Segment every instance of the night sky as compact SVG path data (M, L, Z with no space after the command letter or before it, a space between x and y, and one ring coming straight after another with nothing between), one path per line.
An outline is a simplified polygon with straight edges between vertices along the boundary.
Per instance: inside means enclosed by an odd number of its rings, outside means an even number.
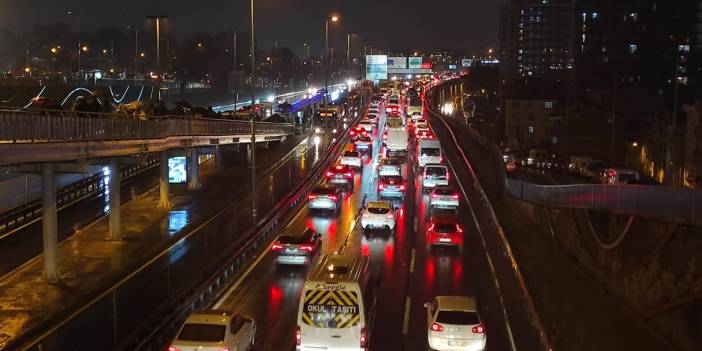
M303 51L303 42L312 42L312 52L321 53L324 37L323 19L329 14L339 14L341 22L333 26L331 32L332 46L345 51L345 33L350 31L360 33L359 39L367 41L371 46L389 49L430 49L447 48L464 49L469 52L483 52L489 47L497 47L498 17L499 4L508 0L285 0L256 0L256 18L257 44L259 48L272 47L273 38L279 39L279 46L288 46L299 53ZM66 17L66 10L81 8L81 25L85 28L94 28L101 25L145 25L144 16L152 14L168 14L171 28L181 38L190 34L233 30L245 30L248 26L248 0L4 0L0 0L0 27L8 27L12 29L25 29L34 23L49 23L68 20L75 27L78 19Z

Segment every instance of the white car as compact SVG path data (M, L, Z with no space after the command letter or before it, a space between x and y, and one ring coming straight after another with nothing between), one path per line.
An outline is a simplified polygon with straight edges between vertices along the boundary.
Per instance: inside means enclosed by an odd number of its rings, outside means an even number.
M388 202L379 201L375 202L369 202L363 212L361 218L361 225L364 230L377 229L384 229L390 231L394 230L396 222L394 211L392 205Z
M429 188L433 188L437 186L445 186L449 185L449 171L447 166L440 164L426 164L424 168L422 179L422 188L425 189Z
M410 117L410 119L413 125L414 124L418 122L416 121L423 120L422 113L420 112L413 112Z
M350 167L354 167L358 169L362 169L362 158L360 153L356 151L347 151L343 153L344 154L340 157L339 162L340 164L349 166Z
M430 198L430 209L438 208L449 209L454 209L459 207L459 196L457 191L453 188L449 186L438 186L431 191Z
M403 160L399 158L382 158L378 166L378 176L401 176Z
M168 351L184 351L188 350L209 351L232 350L252 350L255 342L256 326L255 322L252 318L239 314L227 311L219 310L209 310L190 315L180 329L177 335L168 348Z
M439 351L481 351L485 349L486 341L485 327L482 323L477 311L475 299L470 297L458 296L437 296L433 302L424 305L427 310L428 344L431 349Z

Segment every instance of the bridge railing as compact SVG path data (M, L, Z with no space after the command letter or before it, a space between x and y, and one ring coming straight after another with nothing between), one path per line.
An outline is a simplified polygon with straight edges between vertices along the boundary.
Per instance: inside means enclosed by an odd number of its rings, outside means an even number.
M54 111L22 111L0 110L0 143L31 143L108 141L154 139L183 136L205 136L246 135L250 134L250 122L239 120L211 119L180 116L162 116L145 119L134 119L124 115L114 114ZM294 126L286 124L255 122L256 134L294 134Z
M508 177L507 186L510 194L520 200L543 206L569 208L592 209L664 219L670 221L702 225L702 190L663 186L590 184L562 185L538 185L514 179Z

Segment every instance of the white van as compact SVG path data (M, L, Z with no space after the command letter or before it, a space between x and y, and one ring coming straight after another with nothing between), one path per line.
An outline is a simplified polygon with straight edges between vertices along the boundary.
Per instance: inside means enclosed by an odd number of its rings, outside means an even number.
M420 139L417 149L417 154L418 166L422 169L427 163L440 164L443 160L441 146L439 140L435 139Z
M395 155L402 156L407 156L408 140L408 133L406 130L394 129L390 129L387 131L387 135L386 146L387 152L386 156L390 157Z
M380 282L371 278L368 258L362 255L325 254L321 256L305 281L300 299L297 320L296 351L327 350L364 351L368 349L374 316L377 284L373 282Z

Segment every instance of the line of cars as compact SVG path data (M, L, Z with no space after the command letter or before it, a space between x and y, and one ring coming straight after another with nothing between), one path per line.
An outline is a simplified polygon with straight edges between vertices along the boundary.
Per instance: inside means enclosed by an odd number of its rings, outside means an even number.
M303 351L326 349L367 351L370 343L378 292L382 287L379 275L374 277L370 270L369 258L360 254L323 253L323 236L308 228L302 234L284 233L275 239L271 246L275 262L281 265L313 265L303 284L298 307L297 324L294 336L296 350ZM379 229L392 233L396 226L397 216L395 204L385 199L404 200L408 182L403 176L403 169L408 157L413 157L421 170L421 185L423 192L429 193L430 220L425 235L429 246L448 245L463 247L463 232L457 212L460 201L458 194L449 184L450 176L448 167L444 165L440 143L430 135L416 132L422 120L403 117L404 103L399 99L400 113L390 115L384 126L397 146L392 153L385 151L377 167L377 201L370 201L360 213L360 223L365 232ZM485 328L478 315L475 299L463 296L438 296L426 305L427 341L430 348L436 350L482 350L485 346ZM382 104L388 104L392 100L380 98L378 104L378 110L374 123L371 112L366 115L363 122L352 129L351 138L353 148L342 153L337 163L325 171L323 183L314 187L308 198L309 211L340 214L344 192L353 192L355 174L363 170L364 158L373 156L373 127L379 125L382 114ZM206 350L252 350L255 340L256 322L248 316L224 311L213 310L190 316L168 351ZM407 121L413 125L417 148L415 154L409 155ZM402 125L394 124L397 118L401 119ZM197 329L196 333L189 334L190 329Z

